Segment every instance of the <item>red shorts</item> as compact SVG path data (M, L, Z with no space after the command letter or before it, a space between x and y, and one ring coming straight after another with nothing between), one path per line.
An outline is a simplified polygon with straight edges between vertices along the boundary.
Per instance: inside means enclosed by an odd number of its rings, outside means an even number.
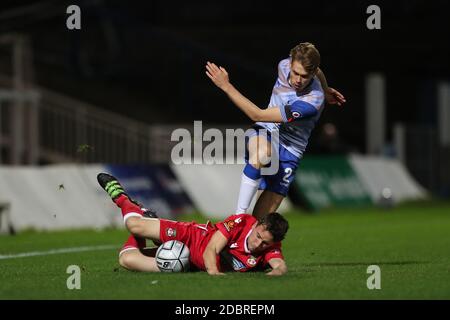
M162 219L160 219L160 241L163 243L170 240L177 240L182 242L190 249L190 263L200 270L205 270L203 259L203 253L210 239L215 232L215 228L208 224L198 224L195 222L180 222Z

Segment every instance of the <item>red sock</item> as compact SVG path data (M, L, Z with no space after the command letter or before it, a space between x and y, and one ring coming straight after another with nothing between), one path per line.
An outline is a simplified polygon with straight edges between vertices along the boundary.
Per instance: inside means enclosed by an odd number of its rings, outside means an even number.
M134 235L130 235L129 237L123 246L121 251L131 248L136 248L141 249L146 247L146 238L136 237Z
M136 213L142 216L143 214L141 208L137 205L129 200L129 199L125 194L121 194L115 201L116 205L120 207L122 212L123 217L130 213Z

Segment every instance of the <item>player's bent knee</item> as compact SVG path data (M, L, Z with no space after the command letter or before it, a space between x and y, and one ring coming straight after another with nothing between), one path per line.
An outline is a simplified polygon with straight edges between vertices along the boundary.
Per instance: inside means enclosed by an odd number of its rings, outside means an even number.
M264 166L269 164L271 160L271 156L270 153L260 152L258 157L258 161L260 165L260 166Z
M134 235L140 235L143 231L143 221L140 219L128 219L126 223L127 228L131 234L132 233Z
M258 157L254 156L256 157L252 157L248 159L250 160L248 161L253 167L257 169L261 169L262 165Z
M261 147L254 151L249 153L249 163L254 167L259 169L260 168L264 166L269 164L271 160L271 149L269 148Z
M126 261L126 259L123 253L120 257L119 255L119 265L124 268L127 268Z
M124 268L131 270L133 269L132 267L135 260L135 254L137 250L129 250L131 251L123 252L119 257L119 264Z

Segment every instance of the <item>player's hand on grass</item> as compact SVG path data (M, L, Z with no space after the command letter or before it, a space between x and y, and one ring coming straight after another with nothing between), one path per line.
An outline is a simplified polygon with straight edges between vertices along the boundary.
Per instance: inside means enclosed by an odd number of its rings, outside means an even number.
M216 86L225 91L230 84L229 80L229 76L227 72L224 67L219 67L213 63L212 63L208 61L206 65L206 74L212 81Z
M266 275L271 276L280 276L284 274L284 272L278 269L274 269L271 271L266 273Z
M326 103L334 105L337 104L338 106L342 106L346 101L345 97L338 91L335 89L330 87L326 90L325 95Z
M218 276L216 275L223 276L227 274L223 273L222 273L218 271L208 271L209 276L210 275L213 275Z

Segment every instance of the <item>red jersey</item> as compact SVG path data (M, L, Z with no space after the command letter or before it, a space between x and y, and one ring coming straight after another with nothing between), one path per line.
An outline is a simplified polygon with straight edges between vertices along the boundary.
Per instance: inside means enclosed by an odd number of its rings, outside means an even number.
M257 266L265 266L271 258L283 258L281 250L281 242L275 243L259 254L254 254L250 252L247 246L247 240L252 230L253 225L257 222L257 219L251 215L247 214L237 214L229 217L222 222L216 223L216 228L226 237L228 241L226 246L221 253L221 269L238 271L243 272L248 271Z
M195 222L182 222L160 219L160 239L163 243L170 240L177 240L182 242L189 248L190 254L190 264L201 270L205 270L203 259L203 254L209 241L216 230L214 226L209 223L205 224L199 224Z
M232 270L242 272L247 271L259 265L266 265L271 258L279 258L283 259L280 242L275 243L263 252L257 255L251 254L247 247L247 239L251 232L253 225L258 221L252 215L246 214L238 214L229 217L223 221L218 223L214 226L209 223L205 224L200 224L193 222L179 222L162 219L160 219L160 241L165 242L171 240L178 240L184 243L190 250L190 263L201 270L205 270L203 258L203 254L213 234L218 230L228 239L227 244L218 259L218 268L222 271Z

